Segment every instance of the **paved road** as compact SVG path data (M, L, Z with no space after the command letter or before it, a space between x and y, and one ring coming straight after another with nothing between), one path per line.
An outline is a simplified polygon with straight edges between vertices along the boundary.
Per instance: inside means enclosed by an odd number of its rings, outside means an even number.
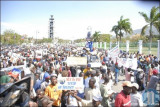
M122 84L124 80L125 82L125 76L121 76L121 75L118 77L119 81L117 84L118 85L113 85L112 89L117 93L119 93L122 89Z
M123 90L122 85L123 81L125 81L125 76L123 75L124 76L119 75L118 80L120 81L116 84L118 85L113 85L112 89L116 92L114 96L114 98L115 99L116 95L120 92L121 92L122 88ZM114 106L114 104L115 100L114 100L113 100L111 104L112 107Z

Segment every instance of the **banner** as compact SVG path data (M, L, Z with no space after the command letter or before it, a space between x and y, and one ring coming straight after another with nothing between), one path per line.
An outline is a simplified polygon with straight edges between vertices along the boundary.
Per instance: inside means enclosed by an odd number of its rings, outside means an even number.
M60 77L62 78L58 78L58 90L80 90L84 89L83 81L83 77Z
M112 59L114 62L115 64L117 57L118 59L119 50L118 45L109 51L109 55Z
M67 57L67 61L66 61L68 66L72 66L81 65L85 65L86 67L87 63L87 58L85 57Z
M129 59L131 58L117 58L117 61L119 66L123 66L127 68L132 68L130 69L136 70L137 68L137 58Z

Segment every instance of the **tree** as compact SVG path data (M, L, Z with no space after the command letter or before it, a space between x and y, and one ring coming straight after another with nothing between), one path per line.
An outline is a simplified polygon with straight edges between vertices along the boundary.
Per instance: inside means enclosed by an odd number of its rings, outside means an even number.
M143 16L143 17L145 20L147 24L142 28L141 35L144 35L146 31L146 30L149 26L149 35L150 33L149 37L150 43L149 49L151 54L151 47L153 35L152 27L154 26L157 30L158 32L160 30L159 26L160 28L159 24L160 26L160 19L159 21L160 18L159 7L154 7L156 6L152 7L152 8L150 12L150 16L147 16L147 14L143 12L139 12L140 15Z
M108 42L109 44L111 36L110 34L100 34L100 41L103 42Z
M117 25L115 25L114 27L113 25L111 32L114 32L116 35L117 43L118 41L118 33L119 29Z
M123 36L125 32L127 35L127 33L131 34L133 31L131 27L131 22L130 24L128 17L127 19L123 19L123 16L121 16L119 21L118 22L117 28L118 26L117 30L118 28L118 34L120 38L120 42L121 44L121 39Z
M100 32L95 31L95 32L92 37L92 41L96 42L100 42Z
M16 33L12 30L5 30L3 33L3 35L1 35L1 40L2 44L10 44L8 45L15 44L21 44L25 41L23 39L22 41L22 36L17 33Z

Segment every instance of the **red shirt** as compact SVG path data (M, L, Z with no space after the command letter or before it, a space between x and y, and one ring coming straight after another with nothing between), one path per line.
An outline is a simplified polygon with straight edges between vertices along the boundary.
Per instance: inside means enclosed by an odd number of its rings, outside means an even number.
M131 102L130 95L125 95L122 90L116 97L115 102L115 107L131 107Z

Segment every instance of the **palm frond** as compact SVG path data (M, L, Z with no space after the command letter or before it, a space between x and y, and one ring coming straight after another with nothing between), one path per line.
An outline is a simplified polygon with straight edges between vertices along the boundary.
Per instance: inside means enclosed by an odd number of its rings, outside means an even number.
M146 31L147 27L148 29L148 24L144 26L141 31L141 35L144 35Z
M160 20L154 23L153 24L155 28L156 28L159 33L160 33Z
M150 14L150 19L154 19L154 18L156 15L158 11L159 7L156 8L155 6L153 7L152 8Z
M144 17L145 20L148 24L150 21L150 20L147 15L147 14L143 12L139 12L140 15Z
M156 14L152 21L153 24L155 21L159 21L160 19L160 13L159 13L157 14Z

